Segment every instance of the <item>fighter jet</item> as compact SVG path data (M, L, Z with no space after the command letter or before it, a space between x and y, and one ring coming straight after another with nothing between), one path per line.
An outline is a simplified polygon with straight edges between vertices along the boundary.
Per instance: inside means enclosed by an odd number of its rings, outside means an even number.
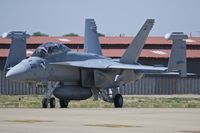
M147 19L125 52L119 60L115 60L102 55L101 46L99 42L97 31L97 27L94 19L86 19L85 21L84 52L76 52L64 45L56 42L49 42L39 46L29 58L21 60L17 60L17 53L25 53L25 50L15 50L11 50L12 54L8 58L6 64L9 64L9 70L6 75L8 79L17 81L39 83L48 83L47 92L42 102L42 107L46 109L50 103L50 108L55 108L55 100L54 96L59 99L60 107L63 108L67 108L70 101L73 100L84 100L93 96L95 100L100 98L107 102L114 103L114 107L119 108L123 107L123 98L119 91L119 87L137 80L141 79L144 74L160 74L167 73L171 71L180 70L185 66L185 49L179 47L172 47L172 53L169 62L169 66L167 67L148 66L139 64L138 59L148 35L154 24L154 19ZM16 59L19 63L13 66L9 58ZM182 63L177 56L181 58Z

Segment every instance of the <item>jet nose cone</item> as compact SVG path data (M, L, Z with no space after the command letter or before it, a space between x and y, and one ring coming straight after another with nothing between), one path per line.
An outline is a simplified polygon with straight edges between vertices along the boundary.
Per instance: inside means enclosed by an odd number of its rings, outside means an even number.
M6 77L7 79L16 80L22 80L24 76L24 73L27 72L27 68L28 69L25 65L21 64L19 64L17 65L12 68L7 72Z

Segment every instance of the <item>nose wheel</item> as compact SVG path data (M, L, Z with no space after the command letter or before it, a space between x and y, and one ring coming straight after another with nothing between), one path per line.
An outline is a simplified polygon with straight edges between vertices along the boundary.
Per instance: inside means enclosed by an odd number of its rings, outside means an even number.
M47 108L48 106L48 102L47 98L43 98L42 103L42 108Z
M42 103L42 108L48 108L48 103L50 106L50 108L55 108L56 104L56 102L55 98L51 97L53 98L47 99L48 98L43 98Z
M55 98L51 98L50 101L50 108L55 108L56 104L56 102Z

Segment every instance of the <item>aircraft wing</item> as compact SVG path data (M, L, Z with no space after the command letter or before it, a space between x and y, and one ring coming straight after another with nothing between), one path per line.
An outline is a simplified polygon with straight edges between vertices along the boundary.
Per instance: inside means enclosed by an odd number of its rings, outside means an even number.
M89 59L91 60L77 61L71 61L61 62L49 63L52 64L58 65L71 66L85 68L91 68L104 69L108 68L109 65L107 61L106 60L96 59Z
M83 68L101 69L130 69L134 70L138 72L145 73L157 73L166 72L167 70L167 68L165 67L158 67L142 65L134 64L125 64L117 62L109 61L111 60L99 59L89 59L91 60L79 61L73 61L59 62L49 63L51 64L58 65L71 66Z
M167 71L168 68L164 67L159 67L151 66L141 65L135 64L137 65L133 64L127 64L117 63L119 64L114 64L108 67L108 68L117 69L132 69L138 72L145 73L158 73Z

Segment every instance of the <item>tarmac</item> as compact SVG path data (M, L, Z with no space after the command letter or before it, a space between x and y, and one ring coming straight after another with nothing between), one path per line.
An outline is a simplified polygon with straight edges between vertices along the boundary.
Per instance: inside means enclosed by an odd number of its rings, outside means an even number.
M200 133L200 109L169 109L164 108L158 109L153 109L125 108L121 109L99 108L78 108L56 109L34 109L12 108L0 108L0 133L134 133L132 132L141 133Z

